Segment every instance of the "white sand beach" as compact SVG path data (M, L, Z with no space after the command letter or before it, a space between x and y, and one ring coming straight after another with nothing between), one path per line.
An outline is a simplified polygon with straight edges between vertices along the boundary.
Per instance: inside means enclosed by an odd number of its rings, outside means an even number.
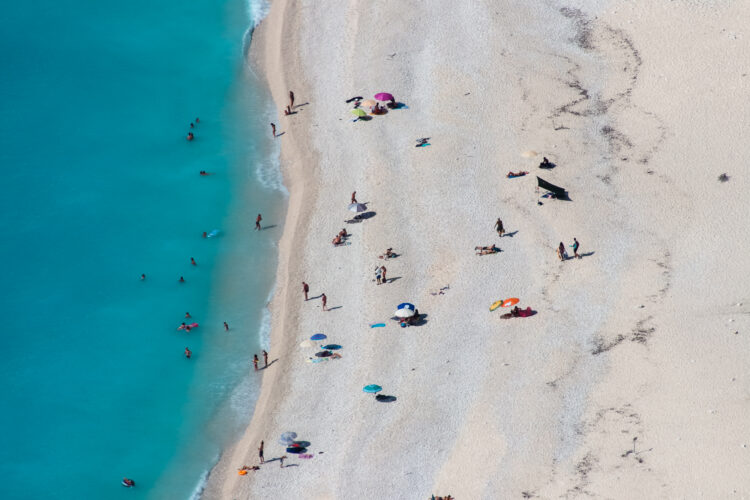
M742 2L678 1L415 1L274 0L269 16L256 30L251 57L264 69L280 115L293 89L297 114L279 117L282 165L291 200L281 243L270 358L279 360L263 372L261 395L245 435L225 453L209 478L203 498L429 498L432 494L458 498L750 498L750 377L747 371L750 334L747 174L750 56L750 5ZM369 97L390 91L404 107L354 123L349 97ZM317 350L298 346L315 332L324 332L343 357L314 364L306 362ZM488 305L510 296L537 312L530 318L501 319ZM390 319L398 303L413 302L425 316L423 325L401 328ZM286 452L278 436L288 430L309 443L307 460ZM539 197L536 175L568 190L571 202ZM345 224L351 192L375 215L357 224ZM554 253L560 241L570 246L576 236L584 258L561 262ZM374 383L397 400L383 404L361 390ZM242 477L237 468L258 463L257 446L264 439L266 464ZM313 298L325 292L330 310L324 313L319 299L303 301L301 281L309 282ZM331 240L343 226L351 233L346 246L333 247ZM477 257L474 247L496 244L503 252ZM385 264L389 283L376 286L374 268ZM509 234L499 238L492 226L499 216ZM537 168L544 155L557 166L549 171ZM390 246L399 257L385 261L378 258ZM509 180L505 173L522 170L530 174ZM414 148L420 137L430 137L429 146ZM272 459L286 455L285 468Z

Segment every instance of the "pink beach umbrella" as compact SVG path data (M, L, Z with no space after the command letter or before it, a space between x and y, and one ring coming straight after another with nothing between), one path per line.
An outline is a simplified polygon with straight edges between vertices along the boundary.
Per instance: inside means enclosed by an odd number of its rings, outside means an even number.
M376 100L383 101L390 101L395 100L392 94L388 93L379 93L374 96Z

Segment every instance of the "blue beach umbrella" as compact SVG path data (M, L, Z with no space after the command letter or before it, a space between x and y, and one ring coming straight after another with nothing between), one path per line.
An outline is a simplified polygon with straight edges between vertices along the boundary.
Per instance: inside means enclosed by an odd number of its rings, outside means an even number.
M372 384L371 384L364 387L363 390L366 393L376 393L382 391L382 387L378 385Z
M312 336L311 337L310 339L315 341L320 340L326 339L327 337L327 336L321 333L317 333Z
M297 437L297 433L289 431L290 432L285 432L281 434L280 439L280 443L285 445L289 445L292 444Z
M415 306L413 304L409 303L402 303L397 306L397 309L409 309L414 310L415 308Z
M337 344L329 344L323 346L322 349L331 350L337 350L342 348L343 347Z

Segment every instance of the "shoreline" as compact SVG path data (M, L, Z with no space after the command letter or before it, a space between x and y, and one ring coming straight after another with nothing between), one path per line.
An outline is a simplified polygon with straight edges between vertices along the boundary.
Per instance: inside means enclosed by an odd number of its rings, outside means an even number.
M750 464L738 442L745 439L741 423L750 381L740 374L748 336L726 337L728 327L746 329L743 286L730 278L749 266L741 242L697 234L740 234L747 179L739 172L725 185L704 171L714 152L730 163L742 138L723 130L713 108L732 109L737 100L716 91L714 105L691 101L689 95L664 99L664 82L690 82L698 91L721 83L673 64L672 57L697 58L703 68L712 68L712 53L739 49L731 39L702 38L686 49L673 36L700 21L709 33L750 18L750 9L715 9L720 16L706 18L700 8L614 2L598 11L519 4L501 12L490 4L473 4L456 13L448 5L426 11L395 3L388 9L336 1L316 11L302 1L276 0L250 53L266 76L277 108L284 108L289 88L310 105L293 117L281 117L282 169L290 201L279 249L276 293L272 302L271 359L280 359L266 375L248 429L212 470L203 499L247 497L257 492L281 498L412 497L451 494L458 498L610 496L627 488L633 496L687 497L702 488L724 498L732 493L750 494L750 485L740 472ZM279 454L278 434L292 430L311 443L312 459L282 470L274 463L246 476L237 476L236 468L257 463L257 445L265 439L267 459ZM351 125L344 97L392 89L409 107ZM351 246L332 249L329 242L349 193L356 189L377 216L351 227ZM342 360L307 366L297 343L318 330L344 346ZM401 301L413 301L428 317L424 326L370 330L367 324L385 319ZM490 303L512 293L538 314L505 322L486 310ZM538 198L534 194L534 173L570 190L572 203ZM373 287L371 268L388 245L402 256L388 263L392 283ZM339 311L324 314L301 300L298 281L309 281L312 296L323 290ZM582 241L585 258L559 262L553 255L558 241L570 242L574 234ZM733 140L703 131L698 146L684 116L700 116ZM360 387L376 382L397 399L393 404L373 404ZM534 148L559 166L544 172L520 153ZM470 248L494 242L504 250L499 255L475 256ZM489 226L500 214L513 237L496 238ZM696 246L721 256L724 268L701 257ZM433 136L430 148L414 150L414 137ZM509 181L504 172L529 169L532 175ZM729 217L718 219L711 203L721 203ZM698 299L718 281L722 292ZM666 15L674 25L658 27ZM739 85L731 73L725 86ZM708 457L720 466L702 467ZM706 353L704 337L714 340ZM432 293L449 284L445 295ZM698 439L699 454L689 443Z
M268 306L271 316L269 356L270 360L281 359L290 353L295 344L282 334L289 319L283 314L289 302L298 298L288 285L290 269L294 270L294 265L290 264L295 237L303 240L306 220L303 216L302 206L313 202L317 193L311 172L302 170L295 159L300 157L298 150L306 135L306 129L283 115L279 115L278 133L294 131L294 135L286 134L276 138L282 141L280 161L284 184L288 194L288 204L281 237L278 246L278 262L273 297ZM276 109L283 109L282 102L288 102L288 97L282 89L287 88L289 79L284 73L279 61L292 59L293 49L287 49L282 57L282 27L289 22L285 12L290 0L273 0L267 16L253 30L252 40L247 56L264 77ZM267 373L263 370L259 396L256 401L251 419L241 437L234 445L226 448L209 474L199 498L204 499L223 498L227 496L227 485L239 476L233 473L237 463L244 462L247 448L260 439L259 423L268 417L266 413L270 403L281 396L274 394L274 389L285 375L285 371L274 371ZM310 94L298 80L294 85L296 95L302 97ZM276 370L282 370L277 364Z

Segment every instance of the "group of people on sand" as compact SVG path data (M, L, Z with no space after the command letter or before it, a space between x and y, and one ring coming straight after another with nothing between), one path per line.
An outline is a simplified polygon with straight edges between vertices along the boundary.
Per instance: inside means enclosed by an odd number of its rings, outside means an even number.
M349 235L344 227L342 230L336 235L332 241L333 246L338 246L343 245L346 243L346 239Z
M376 266L375 270L377 286L378 285L387 283L387 278L386 276L387 270L385 266Z
M254 371L259 371L258 362L259 364L259 359L257 354L253 354L253 359ZM266 350L262 350L262 355L264 359L264 367L265 369L268 365L268 353Z
M567 260L568 256L563 243L564 242L560 242L557 251L558 258L562 261ZM571 246L573 249L574 257L580 259L581 255L578 253L579 247L580 249L580 244L575 236L573 239L573 243Z
M445 496L446 497L432 495L430 499L431 500L455 500L453 496L449 495Z

